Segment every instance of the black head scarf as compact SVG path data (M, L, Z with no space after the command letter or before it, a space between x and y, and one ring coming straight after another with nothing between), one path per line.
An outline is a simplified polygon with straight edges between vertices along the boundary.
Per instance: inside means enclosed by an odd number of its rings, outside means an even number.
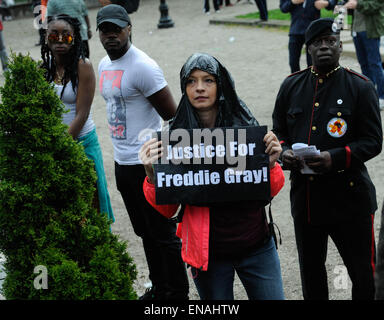
M203 127L196 111L189 101L186 92L186 87L187 81L191 73L196 69L204 71L216 77L219 107L215 127L230 127L253 126L258 126L259 124L243 101L239 99L236 93L233 79L230 74L222 64L214 57L203 53L196 53L189 57L180 72L180 80L182 95L175 117L170 122L170 130L182 128L187 129L199 128Z

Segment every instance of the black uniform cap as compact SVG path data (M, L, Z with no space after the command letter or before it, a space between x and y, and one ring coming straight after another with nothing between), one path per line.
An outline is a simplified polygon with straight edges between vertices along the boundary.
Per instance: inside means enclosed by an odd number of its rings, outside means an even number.
M311 44L318 36L324 33L331 34L339 34L339 30L338 30L337 26L334 25L334 20L330 18L321 18L311 22L311 23L306 30L305 35L305 42L307 46Z

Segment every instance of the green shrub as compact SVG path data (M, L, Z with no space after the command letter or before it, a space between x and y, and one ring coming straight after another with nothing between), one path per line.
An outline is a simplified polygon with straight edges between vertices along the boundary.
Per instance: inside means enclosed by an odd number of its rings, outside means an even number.
M92 161L87 158L81 145L75 142L67 132L68 127L62 123L61 118L64 108L52 85L46 82L42 71L36 62L27 56L13 54L9 66L9 72L5 72L5 84L0 89L2 100L0 107L0 250L6 257L5 270L7 275L1 293L8 299L137 299L131 283L136 277L135 265L126 250L126 244L110 232L110 224L105 215L99 215L92 205L95 188L96 176ZM48 289L36 289L34 283L37 276L33 271L36 266L45 266L48 274Z

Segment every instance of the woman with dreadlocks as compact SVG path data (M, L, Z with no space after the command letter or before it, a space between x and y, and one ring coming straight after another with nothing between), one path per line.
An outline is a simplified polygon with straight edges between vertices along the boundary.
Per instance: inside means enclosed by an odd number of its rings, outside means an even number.
M63 14L50 17L48 17L48 26L45 37L45 42L42 46L41 51L43 62L42 66L46 71L46 80L54 83L55 89L65 106L68 112L63 114L63 122L68 125L68 132L74 139L83 145L86 154L88 158L94 161L97 178L97 191L94 200L98 199L99 205L94 204L100 212L107 214L109 219L114 220L103 164L102 154L91 113L91 107L94 96L96 79L95 75L91 62L84 56L83 43L80 34L80 22L75 18Z

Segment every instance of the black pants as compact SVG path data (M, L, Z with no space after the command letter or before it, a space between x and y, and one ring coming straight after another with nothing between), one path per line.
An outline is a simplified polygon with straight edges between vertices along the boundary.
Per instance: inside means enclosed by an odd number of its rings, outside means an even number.
M362 217L358 221L348 222L332 225L313 226L300 219L294 219L296 242L298 251L302 284L303 296L305 300L323 300L328 299L328 292L327 275L325 265L327 250L328 235L333 240L348 271L352 284L352 299L369 300L374 299L374 275L375 253L375 245L373 231L373 215Z
M155 289L157 294L165 299L185 299L188 297L189 285L185 265L181 258L181 241L176 235L176 224L163 216L152 207L146 200L143 191L143 183L146 175L143 165L120 165L115 162L115 174L117 187L121 194L130 218L135 234L142 238L144 250L149 270L149 276Z
M266 0L255 0L257 6L260 14L260 19L263 20L268 20L268 15L267 4Z
M304 47L305 41L305 35L301 35L297 34L299 35L290 35L289 38L289 63L291 70L291 74L300 70L300 60L302 48ZM307 65L308 67L312 65L312 61L311 56L310 56L307 51L306 55Z
M204 11L206 12L210 11L210 9L209 0L205 0L204 7ZM219 4L218 0L212 0L214 8L215 11L219 10Z

